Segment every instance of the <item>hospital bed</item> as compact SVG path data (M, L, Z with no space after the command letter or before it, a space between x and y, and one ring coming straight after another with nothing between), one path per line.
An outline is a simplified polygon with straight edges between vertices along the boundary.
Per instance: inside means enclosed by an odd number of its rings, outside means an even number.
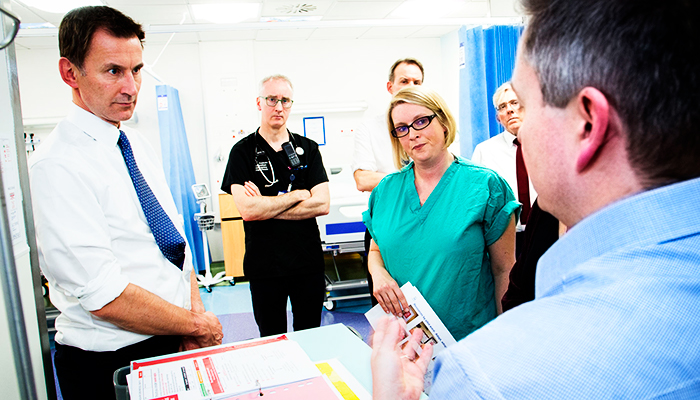
M337 301L370 297L369 292L329 296L330 292L337 293L357 289L367 288L368 283L366 278L360 279L343 280L337 266L335 256L342 253L359 252L364 258L364 237L365 227L362 221L362 214L367 208L369 193L358 191L349 165L333 167L328 170L330 199L330 209L329 214L317 218L323 251L329 253L332 257L336 274L335 280L326 275L326 295L324 307L330 311L334 309Z

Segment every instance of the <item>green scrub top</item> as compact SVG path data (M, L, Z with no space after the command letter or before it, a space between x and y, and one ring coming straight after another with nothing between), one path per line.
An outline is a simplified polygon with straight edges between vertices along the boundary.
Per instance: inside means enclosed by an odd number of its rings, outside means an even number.
M505 231L513 213L518 217L520 206L506 181L491 169L476 165L467 160L456 157L422 207L415 186L414 164L410 163L400 171L387 175L371 193L368 210L363 213L363 221L379 248L387 270L400 286L410 281L422 294L457 341L496 317L494 282L487 247L497 241Z

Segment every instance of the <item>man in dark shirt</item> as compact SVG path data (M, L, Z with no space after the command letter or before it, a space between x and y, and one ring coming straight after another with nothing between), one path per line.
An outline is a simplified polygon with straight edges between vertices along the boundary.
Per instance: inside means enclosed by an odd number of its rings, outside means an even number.
M535 280L537 263L541 256L558 240L560 233L560 223L554 216L539 207L536 199L530 211L527 225L524 231L524 241L522 250L509 275L509 283L508 288L501 301L503 313L519 305L535 299Z
M249 280L254 315L262 337L287 332L287 298L291 302L294 319L293 326L295 331L320 326L325 289L324 262L319 231L315 217L328 214L330 197L327 177L318 146L314 141L290 132L286 127L293 100L293 89L290 80L279 74L263 79L257 105L262 114L261 126L254 133L241 140L232 148L221 189L232 194L236 206L244 221L245 241L244 274Z

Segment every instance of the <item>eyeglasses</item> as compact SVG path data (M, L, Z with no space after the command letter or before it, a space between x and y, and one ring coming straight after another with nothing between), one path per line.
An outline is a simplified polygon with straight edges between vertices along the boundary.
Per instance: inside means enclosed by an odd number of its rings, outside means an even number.
M499 104L496 108L497 112L501 114L505 114L507 111L507 106L509 105L514 109L512 110L516 111L520 110L521 106L518 100L517 99L513 99L508 102L506 102Z
M392 136L396 138L400 138L406 136L409 132L409 128L412 128L417 131L422 130L429 126L432 121L436 116L436 114L431 115L422 117L415 120L409 125L404 125L396 127L391 131Z
M20 20L15 16L11 13L0 7L0 32L3 34L0 38L0 50L4 49L13 41L17 34L20 26Z
M260 96L260 98L262 98L266 100L266 104L271 107L275 107L279 101L280 102L282 103L283 108L288 109L292 107L293 100L290 99L285 97L280 99L279 99L275 97L270 97Z

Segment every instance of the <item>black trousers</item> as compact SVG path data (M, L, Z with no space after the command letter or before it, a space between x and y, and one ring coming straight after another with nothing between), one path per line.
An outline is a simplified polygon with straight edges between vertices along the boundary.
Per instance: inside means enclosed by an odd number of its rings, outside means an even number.
M155 336L141 342L113 351L100 352L88 351L55 342L56 350L54 361L62 397L66 400L87 399L116 399L113 378L115 370L129 365L131 361L139 359L164 355L177 352L181 341L181 336Z
M261 337L287 333L287 299L289 298L292 308L294 331L312 328L320 326L325 290L325 273L320 273L268 278L256 278L250 279L250 289L254 316L260 332Z

